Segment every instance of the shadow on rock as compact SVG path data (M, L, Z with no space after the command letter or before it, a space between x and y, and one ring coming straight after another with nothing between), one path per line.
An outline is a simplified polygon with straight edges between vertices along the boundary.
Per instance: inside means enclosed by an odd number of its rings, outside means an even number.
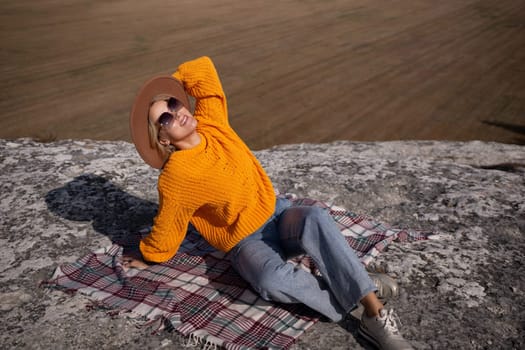
M92 174L86 174L77 177L68 183L47 193L45 197L46 203L50 211L68 220L92 222L93 228L98 232L107 236L115 243L131 249L137 247L140 236L140 231L151 225L158 208L157 204L128 194L103 177Z

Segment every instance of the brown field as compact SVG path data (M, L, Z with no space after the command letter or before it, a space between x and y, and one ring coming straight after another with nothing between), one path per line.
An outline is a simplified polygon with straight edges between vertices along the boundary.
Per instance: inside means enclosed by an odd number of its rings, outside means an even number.
M128 115L131 102L140 84L152 75L171 72L183 61L202 55L209 55L215 62L229 100L231 124L253 149L265 148L276 144L341 140L387 140L412 139L481 140L525 144L525 1L509 0L418 0L291 0L281 1L205 0L153 1L93 0L47 1L5 0L0 3L1 73L0 138L31 137L42 139L83 138L109 140L129 140Z

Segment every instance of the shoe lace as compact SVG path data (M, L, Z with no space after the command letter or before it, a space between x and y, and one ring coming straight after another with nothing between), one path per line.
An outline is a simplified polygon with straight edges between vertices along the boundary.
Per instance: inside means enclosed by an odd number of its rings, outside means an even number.
M384 327L386 331L394 335L400 335L400 333L397 324L399 323L400 327L402 324L399 318L392 308L391 310L388 310L384 318Z

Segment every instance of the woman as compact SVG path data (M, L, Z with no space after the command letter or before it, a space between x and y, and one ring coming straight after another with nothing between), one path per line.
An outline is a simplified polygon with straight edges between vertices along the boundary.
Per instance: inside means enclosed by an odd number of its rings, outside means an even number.
M377 289L352 249L347 244L331 217L321 209L314 207L292 207L287 200L276 197L270 180L254 155L229 125L226 98L213 63L207 56L181 64L172 77L157 77L147 82L140 91L135 101L131 115L132 138L141 157L153 167L162 169L158 180L159 208L151 233L140 242L141 257L124 257L126 267L145 267L144 262L158 263L167 261L176 253L191 223L212 246L229 254L233 266L264 299L285 303L303 303L334 321L340 321L360 302L365 308L359 332L382 349L412 349L399 333L391 311L387 312L375 293ZM287 257L307 253L315 262L322 275L321 279L286 262ZM186 93L196 98L195 110L192 115Z

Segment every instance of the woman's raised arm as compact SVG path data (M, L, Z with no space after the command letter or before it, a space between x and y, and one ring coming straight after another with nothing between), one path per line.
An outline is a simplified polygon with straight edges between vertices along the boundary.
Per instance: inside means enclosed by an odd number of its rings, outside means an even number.
M194 115L197 119L202 118L209 119L220 122L228 122L227 106L226 99L218 74L212 61L209 57L204 56L181 64L173 75L173 77L181 81L187 93L196 99Z

